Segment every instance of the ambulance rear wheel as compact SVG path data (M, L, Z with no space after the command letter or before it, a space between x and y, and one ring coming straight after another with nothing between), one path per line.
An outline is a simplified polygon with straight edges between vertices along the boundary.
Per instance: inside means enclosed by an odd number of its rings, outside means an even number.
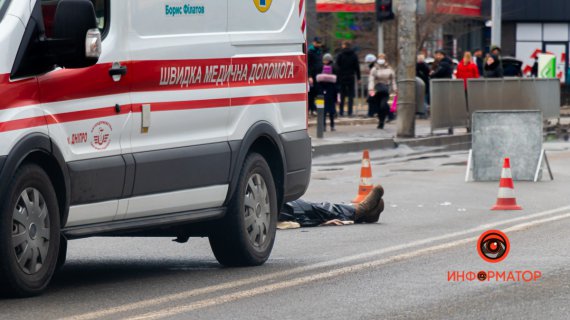
M221 221L221 225L213 231L209 238L212 249L216 258L222 265L234 267L263 265L269 257L275 240L277 217L277 197L275 184L269 167L266 161L260 154L252 153L246 159L242 168L236 189L229 206L225 218Z
M0 204L0 293L5 296L12 297L27 297L37 295L44 291L53 276L56 267L60 242L60 224L58 203L54 189L49 178L42 168L34 164L24 164L16 173L9 186L8 192Z

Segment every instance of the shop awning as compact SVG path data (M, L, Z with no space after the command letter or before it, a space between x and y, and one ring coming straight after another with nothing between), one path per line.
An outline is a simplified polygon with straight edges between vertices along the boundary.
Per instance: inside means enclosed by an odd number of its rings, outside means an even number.
M482 5L482 0L427 0L428 11L433 12L444 14L478 17L482 15L481 9Z
M479 17L481 13L482 0L426 0L429 12L435 12L445 14ZM317 12L375 12L375 0L317 0Z
M375 0L317 0L317 11L320 12L375 12Z

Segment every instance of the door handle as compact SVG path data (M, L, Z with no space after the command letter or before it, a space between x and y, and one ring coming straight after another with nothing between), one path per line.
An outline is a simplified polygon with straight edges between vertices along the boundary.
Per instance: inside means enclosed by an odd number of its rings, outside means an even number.
M122 77L123 76L127 74L127 67L125 66L120 65L120 63L116 62L112 64L114 65L109 69L109 74L113 79L116 82L120 81Z

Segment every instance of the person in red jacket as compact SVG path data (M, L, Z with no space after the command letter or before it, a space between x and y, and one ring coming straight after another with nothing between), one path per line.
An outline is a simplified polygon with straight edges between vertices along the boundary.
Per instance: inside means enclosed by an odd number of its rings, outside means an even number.
M459 64L457 69L457 73L456 75L457 79L464 79L464 84L466 90L467 88L467 79L479 78L480 76L479 71L477 65L473 61L471 53L467 51L465 52L463 60Z

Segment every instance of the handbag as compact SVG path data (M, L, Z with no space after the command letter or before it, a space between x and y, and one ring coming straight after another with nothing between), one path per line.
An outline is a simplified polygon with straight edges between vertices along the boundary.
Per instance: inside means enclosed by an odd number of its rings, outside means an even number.
M394 98L393 102L392 103L392 107L391 105L390 112L392 113L396 113L398 108L398 97L397 94Z

